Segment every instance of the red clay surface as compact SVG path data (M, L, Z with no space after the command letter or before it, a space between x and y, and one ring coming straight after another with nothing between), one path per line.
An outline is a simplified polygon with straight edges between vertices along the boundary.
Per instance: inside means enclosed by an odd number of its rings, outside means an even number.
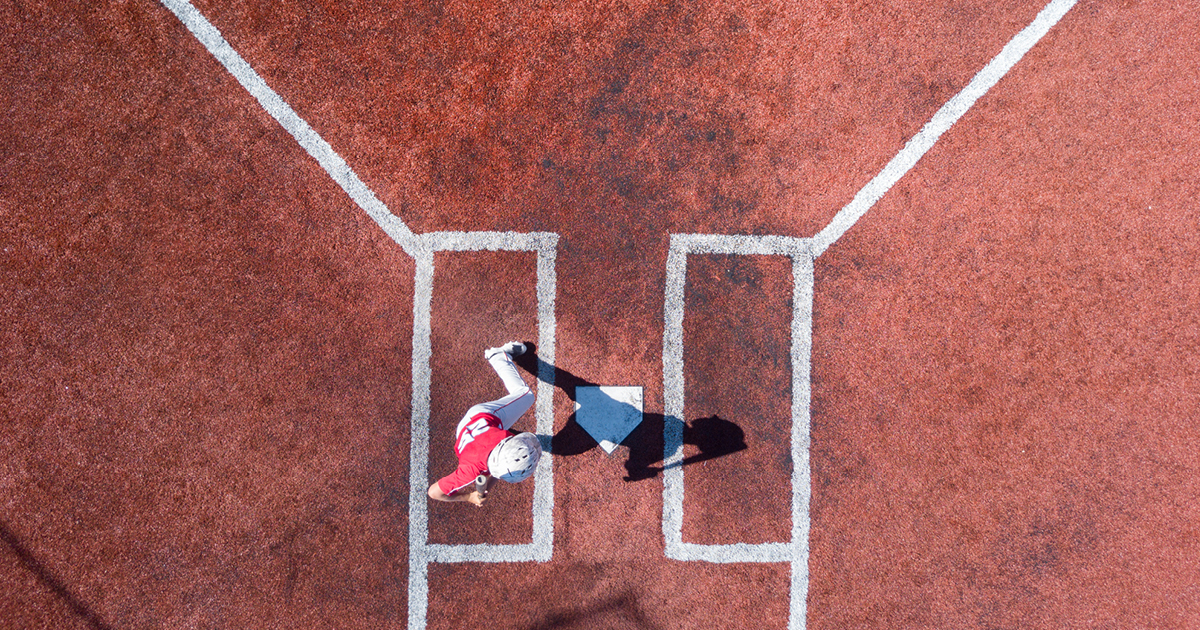
M160 4L140 0L83 7L76 3L0 2L0 184L0 626L7 628L407 628L409 445L414 264ZM1200 187L1199 16L1185 5L1082 1L815 265L809 628L1152 628L1200 626L1200 315ZM429 628L786 628L788 565L679 563L663 557L661 476L624 481L661 451L663 290L669 232L812 236L1043 6L1041 2L848 3L245 3L205 0L195 6L411 229L558 232L556 431L570 431L570 383L643 386L648 421L612 457L576 438L555 458L554 555L549 563L430 565ZM782 258L699 256L690 260L686 328L687 422L716 418L747 447L688 467L684 540L703 544L787 539L789 267ZM434 282L431 480L453 465L449 432L467 406L501 391L480 356L484 347L536 333L532 254L439 254ZM526 542L531 487L503 487L486 507L430 505L432 542Z

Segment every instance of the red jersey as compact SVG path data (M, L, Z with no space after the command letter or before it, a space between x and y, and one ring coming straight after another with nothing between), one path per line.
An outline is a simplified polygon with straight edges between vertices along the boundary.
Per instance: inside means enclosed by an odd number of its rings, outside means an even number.
M438 480L437 484L443 493L450 495L473 483L480 474L488 474L487 460L493 448L502 440L517 433L503 429L499 418L489 413L481 413L474 416L463 427L456 439L454 448L459 460L459 466L454 472Z

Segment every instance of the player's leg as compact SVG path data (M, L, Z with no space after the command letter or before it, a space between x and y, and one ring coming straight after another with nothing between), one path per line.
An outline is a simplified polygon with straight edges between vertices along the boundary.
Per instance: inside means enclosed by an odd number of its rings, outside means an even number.
M512 356L519 356L525 352L525 345L519 342L509 342L503 346L486 350L484 355L493 369L502 380L507 390L511 394L517 393L528 388L512 360Z
M499 418L504 429L509 429L532 406L534 399L534 393L526 387L522 390L508 395L500 399L476 405L467 411L467 417L472 417L480 413L487 412Z
M522 378L512 360L512 355L518 355L524 352L525 346L517 342L511 342L502 347L488 349L485 353L485 357L501 379L510 394L500 399L477 405L468 411L468 417L485 411L498 417L501 421L503 428L508 429L533 405L534 395Z

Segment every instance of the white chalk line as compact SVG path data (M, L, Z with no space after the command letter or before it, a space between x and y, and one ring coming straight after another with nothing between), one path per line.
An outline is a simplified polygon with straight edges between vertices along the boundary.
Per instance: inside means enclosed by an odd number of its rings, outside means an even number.
M459 545L431 544L426 545L426 549L430 563L464 563L468 562L499 563L541 561L544 551L537 543L521 544L482 544L463 544Z
M406 224L383 204L332 147L275 92L227 42L218 30L188 0L161 0L162 4L172 12L208 51L260 104L309 154L350 197L363 210L395 241L411 256L416 257L413 234Z
M790 586L789 629L800 630L806 626L807 598L809 587L809 550L811 475L810 467L811 393L812 310L814 290L814 259L807 255L793 255L793 316L791 329L792 403L791 415L792 419L791 449L793 465L792 484L791 582Z
M995 57L969 82L967 86L947 102L882 170L879 174L864 186L847 205L840 210L826 227L813 237L813 256L818 257L860 219L901 178L932 148L942 134L948 130L1020 60L1075 5L1077 0L1053 0L1044 7L1030 24L1011 39Z
M791 562L789 630L802 630L806 628L811 490L810 446L812 315L815 260L846 233L904 174L985 94L1074 6L1077 0L1052 0L1025 29L1018 33L958 94L951 98L905 146L817 235L810 239L778 236L749 236L673 234L668 254L664 306L664 416L664 450L663 529L666 555L674 560L726 563L749 562ZM687 256L692 254L777 255L790 257L793 261L792 382L792 530L790 543L706 545L682 542L684 483L682 431L685 410L684 395L683 325Z
M779 236L726 235L711 234L671 234L671 247L677 247L685 254L724 254L747 255L781 255L786 256L811 255L811 239Z
M429 538L427 504L430 400L431 380L431 319L432 285L434 270L433 251L425 250L416 260L413 313L412 362L412 388L410 430L409 568L408 591L408 628L415 630L425 627L428 604L428 574L429 552L427 548Z

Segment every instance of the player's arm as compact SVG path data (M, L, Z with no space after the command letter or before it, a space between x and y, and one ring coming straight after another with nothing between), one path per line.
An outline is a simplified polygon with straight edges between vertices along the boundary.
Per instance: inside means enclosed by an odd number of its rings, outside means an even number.
M461 502L465 501L481 507L483 503L486 499L486 496L482 495L470 486L462 489L452 494L445 494L436 482L428 489L428 494L431 499L444 502Z

